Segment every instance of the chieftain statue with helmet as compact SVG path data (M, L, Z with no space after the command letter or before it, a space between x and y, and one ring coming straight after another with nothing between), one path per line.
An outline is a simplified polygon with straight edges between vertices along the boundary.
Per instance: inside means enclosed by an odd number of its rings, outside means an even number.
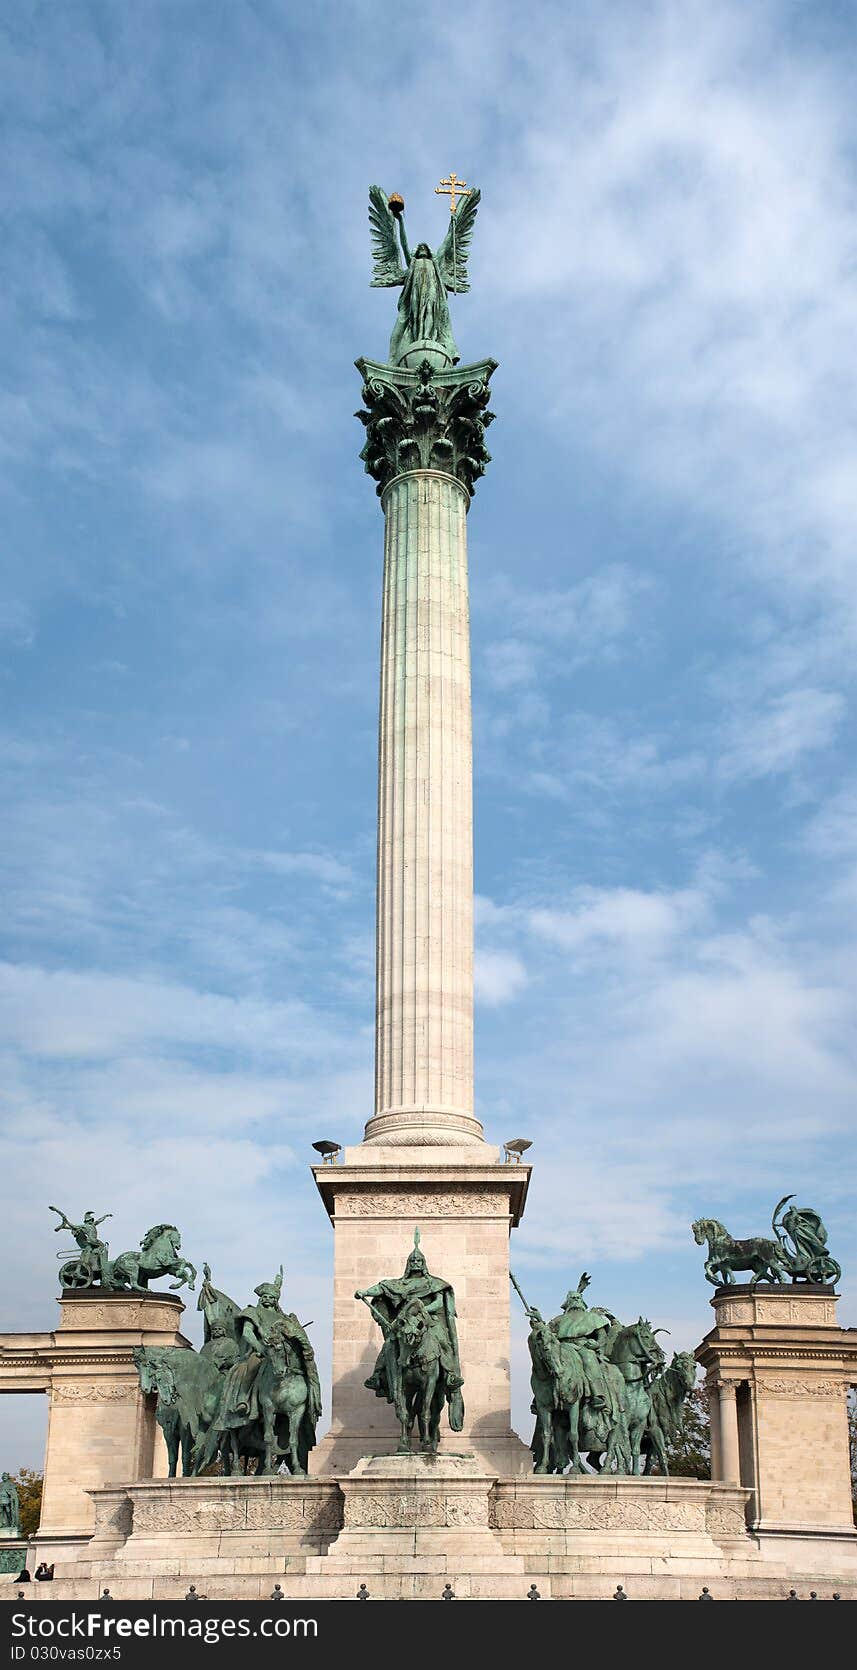
M198 1353L178 1348L140 1348L134 1353L143 1389L158 1396L157 1417L165 1436L173 1476L180 1448L185 1473L201 1473L219 1458L224 1473L254 1470L268 1474L277 1473L284 1462L292 1475L306 1475L321 1412L321 1391L314 1351L304 1324L280 1307L283 1278L282 1266L275 1280L262 1282L254 1290L258 1302L242 1308L230 1297L213 1286L207 1263L198 1305L204 1316L205 1342Z
M460 1432L464 1426L463 1380L459 1355L454 1291L450 1283L430 1273L420 1246L420 1229L415 1229L413 1250L408 1254L403 1277L383 1279L372 1287L357 1291L354 1297L366 1303L385 1336L372 1374L364 1384L393 1405L400 1424L399 1453L410 1453L413 1424L418 1423L421 1449L436 1454L439 1445L440 1417L446 1403L450 1428Z

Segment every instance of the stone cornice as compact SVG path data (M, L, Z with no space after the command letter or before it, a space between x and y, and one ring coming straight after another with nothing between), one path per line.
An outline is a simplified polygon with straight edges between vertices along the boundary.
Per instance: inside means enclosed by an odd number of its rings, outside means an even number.
M394 478L418 470L431 470L456 479L470 496L491 458L485 444L485 431L495 416L488 410L489 380L498 363L490 359L437 372L427 361L414 370L386 365L361 358L355 363L363 378L363 407L355 414L366 428L366 441L360 455L381 496Z
M447 1165L409 1166L404 1148L396 1151L402 1158L397 1165L323 1166L312 1167L316 1183L330 1217L412 1216L415 1211L427 1217L508 1217L516 1226L523 1212L531 1169L527 1164Z
M79 1350L68 1351L51 1348L36 1352L24 1351L3 1351L0 1355L0 1378L4 1368L65 1368L77 1365L103 1365L112 1367L118 1364L133 1363L133 1352L137 1347L137 1343L128 1345L96 1347L86 1353ZM180 1335L171 1337L170 1344L191 1349L191 1343Z

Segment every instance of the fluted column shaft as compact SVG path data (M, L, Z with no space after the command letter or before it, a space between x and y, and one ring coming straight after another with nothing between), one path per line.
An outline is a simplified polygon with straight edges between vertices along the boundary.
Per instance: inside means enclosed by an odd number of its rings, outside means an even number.
M723 1481L736 1483L740 1482L740 1454L736 1394L736 1386L734 1382L720 1382L718 1387L719 1399L719 1439L721 1474Z
M473 938L472 741L466 519L469 496L461 481L438 470L420 469L396 476L384 490L385 550L382 624L378 809L375 1116L367 1125L366 1140L402 1144L459 1144L483 1140L481 1126L473 1115Z

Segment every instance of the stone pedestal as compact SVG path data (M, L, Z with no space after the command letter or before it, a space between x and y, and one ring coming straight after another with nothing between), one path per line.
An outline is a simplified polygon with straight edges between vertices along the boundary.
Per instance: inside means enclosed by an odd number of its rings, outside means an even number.
M343 1527L321 1561L308 1563L308 1569L335 1579L336 1567L369 1574L413 1571L415 1567L443 1574L461 1569L511 1573L524 1572L521 1557L506 1555L491 1524L493 1479L471 1453L449 1453L437 1456L369 1456L358 1462L351 1474L338 1480L343 1499Z
M94 1490L95 1528L91 1539L57 1551L57 1575L48 1593L27 1598L95 1601L106 1585L117 1600L181 1599L192 1580L210 1600L267 1601L276 1581L292 1601L353 1600L360 1582L367 1582L372 1599L439 1599L445 1582L452 1583L457 1598L523 1600L534 1581L544 1599L608 1599L620 1581L635 1599L697 1599L704 1583L717 1599L785 1599L790 1589L857 1600L857 1572L850 1543L807 1535L790 1539L761 1538L746 1529L746 1488L686 1478L491 1477L475 1457L450 1450L437 1458L369 1456L338 1478L207 1478L148 1481Z
M94 1289L84 1293L65 1292L61 1298L61 1320L50 1347L49 1416L41 1522L37 1538L39 1544L92 1534L93 1510L88 1491L99 1487L153 1476L156 1459L155 1401L142 1396L132 1353L137 1346L188 1346L178 1327L185 1307L178 1295L159 1293L109 1295Z
M27 1564L27 1541L18 1532L6 1529L0 1529L0 1580L6 1578L13 1580Z
M849 1384L857 1380L857 1333L839 1328L836 1318L837 1297L830 1288L799 1284L789 1287L760 1285L722 1288L711 1299L716 1322L696 1353L705 1371L712 1419L712 1477L748 1487L752 1493L748 1508L751 1526L760 1541L817 1538L846 1544L857 1568L857 1538L852 1517L846 1399Z
M523 1210L530 1168L500 1163L497 1151L483 1143L478 1150L418 1150L365 1145L346 1151L346 1164L315 1167L315 1179L334 1227L334 1295L331 1429L313 1453L310 1464L314 1474L348 1473L364 1455L395 1451L400 1434L391 1407L363 1385L373 1369L381 1343L381 1334L366 1306L353 1295L384 1277L402 1274L417 1226L430 1271L452 1283L455 1292L466 1417L463 1433L451 1433L444 1412L441 1428L441 1450L473 1450L484 1471L505 1475L531 1470L530 1450L511 1429L509 1350L509 1234Z

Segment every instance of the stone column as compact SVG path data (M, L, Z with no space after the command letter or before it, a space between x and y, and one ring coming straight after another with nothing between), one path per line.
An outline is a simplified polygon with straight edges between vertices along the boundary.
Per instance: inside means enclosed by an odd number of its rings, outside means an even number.
M736 1397L736 1383L729 1381L720 1381L717 1388L718 1394L718 1420L719 1436L720 1476L724 1482L737 1484L740 1480L740 1465L738 1423Z
M472 738L466 518L474 483L489 459L482 436L490 420L488 383L495 362L436 370L426 360L416 369L361 362L367 440L361 456L377 483L385 517L379 740L376 962L376 1047L375 1110L365 1129L365 1143L412 1147L480 1145L485 1140L473 1106L473 907Z
M397 476L384 490L385 541L379 741L375 1115L366 1129L366 1142L468 1144L482 1139L482 1127L473 1115L473 900L471 704L466 522L469 495L460 481L440 471L420 470Z
M719 1395L715 1384L706 1387L710 1428L710 1472L712 1480L719 1481L723 1479L721 1446L720 1441L720 1412Z

